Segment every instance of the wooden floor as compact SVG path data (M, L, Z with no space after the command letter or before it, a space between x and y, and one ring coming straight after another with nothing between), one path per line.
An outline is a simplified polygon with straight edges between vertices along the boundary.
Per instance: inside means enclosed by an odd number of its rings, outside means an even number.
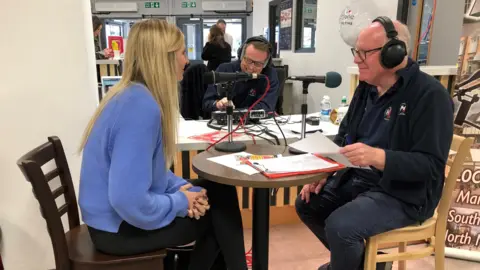
M275 270L316 270L321 265L329 261L329 253L310 231L302 224L295 224L293 225L283 225L273 226L270 230L270 239L269 268ZM480 269L480 263L446 258L445 260L446 270L469 270ZM433 256L422 259L407 262L407 269L424 270L435 270ZM245 232L245 240L247 251L251 246L251 230L247 229ZM393 269L397 269L396 262Z

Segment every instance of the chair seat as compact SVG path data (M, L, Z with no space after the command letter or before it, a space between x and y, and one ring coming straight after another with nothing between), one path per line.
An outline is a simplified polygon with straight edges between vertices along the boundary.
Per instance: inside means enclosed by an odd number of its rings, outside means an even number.
M432 236L434 236L437 217L436 215L431 218L425 221L421 224L408 226L390 231L374 236L378 242L402 242L419 240L426 239Z
M91 240L87 226L83 224L66 233L66 237L69 253L70 260L76 263L85 264L120 264L137 262L142 261L148 261L162 259L166 256L166 250L162 250L154 252L131 256L114 256L101 253L96 250Z

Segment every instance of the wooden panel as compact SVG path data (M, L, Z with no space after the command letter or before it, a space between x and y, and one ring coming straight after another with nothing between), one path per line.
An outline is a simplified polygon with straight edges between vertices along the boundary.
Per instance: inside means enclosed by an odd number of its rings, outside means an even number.
M349 97L349 101L351 100L357 87L359 83L359 76L356 74L351 74L350 77L350 88Z
M116 73L117 65L111 64L109 66L110 72L110 76L117 76L117 71Z
M419 41L421 33L420 34L422 22L422 17L424 4L424 0L420 0L417 2L417 6L418 6L416 17L417 15L416 29L415 34L413 37L413 47L412 58L415 60L419 59L418 58L418 51Z
M180 152L178 152L176 156L176 158L173 172L174 172L175 175L182 177L182 153Z
M442 75L444 76L440 76L440 83L448 90L449 90L448 88L449 84L448 86L449 82L449 76L447 75Z
M295 201L298 193L298 188L300 187L290 187L289 190L289 205L295 205Z
M108 76L108 74L107 65L102 64L101 66L100 64L100 74L101 78L103 76Z
M190 173L190 179L198 179L198 175L193 171L193 167L191 166L193 157L197 154L198 154L198 151L190 151L189 161Z
M253 188L252 188L247 189L249 190L248 196L249 200L248 205L248 209L252 210L253 208Z
M242 202L243 192L243 188L241 187L236 187L237 191L237 195L239 203L240 208L242 208Z
M279 188L276 194L276 205L277 207L282 206L284 206L284 188Z

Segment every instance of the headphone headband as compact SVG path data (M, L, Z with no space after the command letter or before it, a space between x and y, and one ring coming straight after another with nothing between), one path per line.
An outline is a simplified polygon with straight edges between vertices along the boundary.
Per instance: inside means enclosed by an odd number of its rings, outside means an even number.
M265 63L264 68L270 65L271 63L272 51L272 47L270 43L267 39L262 36L254 36L249 38L244 42L244 43L239 50L239 52L238 57L240 61L242 60L245 54L245 51L247 47L247 45L253 42L260 42L265 44L268 45L268 52L267 50L268 55L267 59Z
M377 22L381 23L384 28L386 32L387 37L390 39L396 38L398 36L398 32L397 32L393 23L390 18L389 18L385 16L379 16L381 17L377 17L373 22Z

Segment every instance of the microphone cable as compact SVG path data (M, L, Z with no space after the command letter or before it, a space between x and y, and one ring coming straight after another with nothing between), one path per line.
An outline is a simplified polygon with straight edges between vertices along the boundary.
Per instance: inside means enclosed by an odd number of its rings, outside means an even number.
M270 89L270 81L268 77L266 76L264 76L267 82L267 86L265 91L262 96L258 99L250 106L245 114L240 118L240 122L235 129L234 129L229 133L226 134L226 135L219 139L208 147L206 150L207 151L212 147L222 141L230 135L237 131L241 126L244 126L244 123L246 118L249 114L253 107L257 105L261 100L263 100L266 95Z

